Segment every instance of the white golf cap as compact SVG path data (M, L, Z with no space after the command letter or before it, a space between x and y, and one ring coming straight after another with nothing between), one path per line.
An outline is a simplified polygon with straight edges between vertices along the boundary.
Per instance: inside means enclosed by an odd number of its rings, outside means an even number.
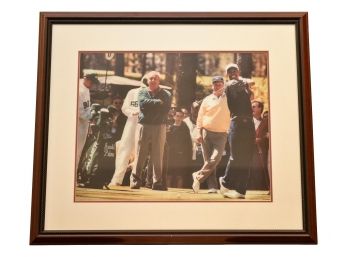
M225 69L226 73L229 69L234 68L238 70L239 70L239 69L238 65L234 63L231 63L226 66L226 71Z

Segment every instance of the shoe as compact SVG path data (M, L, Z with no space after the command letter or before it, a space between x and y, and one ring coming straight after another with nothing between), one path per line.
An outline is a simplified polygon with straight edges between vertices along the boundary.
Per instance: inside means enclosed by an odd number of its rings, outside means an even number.
M196 173L192 173L193 182L192 187L192 188L194 192L194 193L198 193L200 188L200 183L197 179L196 177Z
M153 185L152 188L152 190L163 191L167 191L168 190L167 187L165 187L161 185Z
M107 186L106 184L107 187L116 186L122 186L122 184L115 182L117 183L114 183L110 182Z
M136 184L131 184L130 187L130 189L140 189L140 186Z
M241 194L236 191L230 191L232 192L228 192L224 194L224 198L225 197L233 199L245 199L245 195L243 194Z
M214 194L218 192L218 190L214 188L208 190L208 194Z
M219 178L220 188L220 192L223 196L226 192L227 194L230 190L228 188L224 187L222 181L223 177L221 177Z
M145 184L145 188L152 189L152 185L150 184Z

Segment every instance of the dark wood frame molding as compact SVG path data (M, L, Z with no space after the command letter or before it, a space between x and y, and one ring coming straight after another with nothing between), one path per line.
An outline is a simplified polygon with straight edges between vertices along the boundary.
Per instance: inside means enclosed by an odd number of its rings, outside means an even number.
M308 30L308 14L303 12L293 13L74 13L70 13L40 13L40 20L37 89L34 157L30 241L30 244L163 244L317 244L315 193L311 100L309 51ZM303 230L297 231L202 231L198 232L186 231L138 231L121 232L113 231L44 231L47 152L49 112L50 74L52 28L54 24L183 24L291 24L296 26L298 76L299 86L298 90L300 129L301 173L302 174Z

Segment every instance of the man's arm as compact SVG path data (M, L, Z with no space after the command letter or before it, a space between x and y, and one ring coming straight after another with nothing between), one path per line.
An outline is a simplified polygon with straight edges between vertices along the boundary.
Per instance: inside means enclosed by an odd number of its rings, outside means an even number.
M231 113L232 113L234 108L233 105L233 100L234 96L232 90L233 84L232 86L230 82L226 87L225 90L225 95L226 93L228 107Z
M196 125L197 125L196 128L198 132L197 139L195 140L199 143L202 143L203 137L202 138L203 120L203 116L205 112L205 99L204 99L200 107L197 118Z
M139 95L139 99L138 97L139 103L140 108L146 108L148 106L154 106L163 104L163 101L159 99L153 99L149 97L149 92L148 94L147 90L140 90Z

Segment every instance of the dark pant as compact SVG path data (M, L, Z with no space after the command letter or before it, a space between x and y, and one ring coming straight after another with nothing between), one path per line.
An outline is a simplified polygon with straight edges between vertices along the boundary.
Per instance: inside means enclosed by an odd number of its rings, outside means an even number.
M229 161L225 170L225 174L222 179L222 185L229 189L234 189L241 194L245 194L246 192L250 171L250 166L252 161L253 149L255 142L255 130L253 121L251 117L236 117L231 120L230 129L228 137L230 148L230 156Z

